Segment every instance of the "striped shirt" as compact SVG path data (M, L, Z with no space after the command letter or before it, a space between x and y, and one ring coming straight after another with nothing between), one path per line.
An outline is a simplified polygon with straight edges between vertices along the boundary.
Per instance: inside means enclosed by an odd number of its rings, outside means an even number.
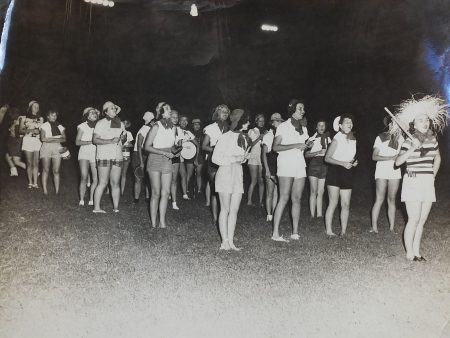
M410 155L406 161L406 173L411 177L415 176L418 174L434 174L433 168L434 160L437 155L438 151L438 144L437 140L434 136L430 138L426 138L421 147L414 150L414 152ZM406 151L410 149L411 145L411 140L406 140L402 145L401 150Z

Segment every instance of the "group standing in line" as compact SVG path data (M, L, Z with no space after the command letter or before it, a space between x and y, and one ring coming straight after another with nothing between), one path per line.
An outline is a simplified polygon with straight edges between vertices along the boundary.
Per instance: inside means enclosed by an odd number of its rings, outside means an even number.
M336 134L331 139L326 120L315 121L313 136L308 135L305 105L302 101L294 99L288 103L286 121L279 112L270 115L270 127L266 130L265 115L259 114L252 120L254 127L250 129L250 116L242 109L231 110L223 103L214 109L212 123L202 128L200 119L194 118L189 126L189 116L179 114L166 102L158 103L155 113L148 111L143 116L144 123L135 138L129 130L130 121L121 121L119 115L121 108L109 101L103 105L102 112L90 106L82 111L82 122L78 125L75 143L79 146L78 159L80 172L79 205L84 206L88 188L88 205L93 207L93 213L107 213L100 205L105 189L110 189L114 213L119 212L119 201L125 190L128 166L131 162L134 175L133 203L138 203L144 185L146 199L149 203L151 227L167 228L166 212L171 198L173 210L180 210L177 201L177 189L180 182L184 201L191 198L190 186L195 196L205 195L206 203L211 207L213 222L218 225L221 238L220 248L224 250L241 250L235 245L234 236L239 209L244 191L243 164L247 164L250 176L247 205L254 205L254 191L258 192L258 204L265 207L267 214L266 220L273 223L272 241L284 242L300 240L299 225L301 217L301 201L307 178L309 183L309 213L311 218L324 218L326 235L335 236L332 223L336 207L340 204L340 235L344 236L347 230L354 177L357 164L357 141L353 132L354 118L349 113L335 117L332 126ZM432 96L403 101L394 119L385 119L386 130L377 136L374 143L372 158L376 163L375 178L376 194L371 213L371 232L377 233L380 210L387 194L387 212L390 231L395 229L396 197L402 181L401 201L405 203L408 219L404 233L404 241L407 260L425 261L419 250L423 229L432 205L435 201L434 180L441 163L436 134L446 127L448 107L442 99ZM44 194L48 194L47 183L51 171L53 178L55 193L59 193L61 160L66 140L65 129L58 121L59 111L52 109L47 111L44 122L38 101L30 101L25 116L20 116L17 109L8 108L10 120L8 146L6 158L12 176L18 176L17 168L26 169L29 189L39 189L38 178L40 174ZM290 205L292 233L288 239L280 235L281 220L287 205ZM181 156L183 148L188 142L196 150L188 159ZM328 194L328 204L323 214L325 186ZM400 167L404 163L407 167L402 180ZM21 161L22 150L25 156L25 163ZM39 172L39 158L43 167Z

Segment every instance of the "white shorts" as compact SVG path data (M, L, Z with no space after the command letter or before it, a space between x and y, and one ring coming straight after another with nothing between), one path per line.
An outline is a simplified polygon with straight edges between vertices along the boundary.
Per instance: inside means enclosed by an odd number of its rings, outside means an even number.
M22 151L35 152L40 150L42 144L39 138L40 137L34 137L26 135L25 135L22 140Z
M394 168L395 162L393 161L378 161L376 165L375 175L375 179L401 179L401 172L399 168Z
M418 174L414 177L410 177L407 173L403 177L402 189L401 194L401 202L436 202L434 180L435 182L434 175L430 174Z
M223 193L244 193L243 186L243 174L242 165L238 163L234 163L228 166L219 166L215 178L215 191Z
M305 178L307 176L306 169L304 162L302 162L296 161L290 158L283 158L280 156L278 156L277 161L277 177L282 177Z
M90 145L84 145L80 146L78 156L78 160L87 160L92 163L93 161L95 164L96 160L96 146L92 144L88 144Z

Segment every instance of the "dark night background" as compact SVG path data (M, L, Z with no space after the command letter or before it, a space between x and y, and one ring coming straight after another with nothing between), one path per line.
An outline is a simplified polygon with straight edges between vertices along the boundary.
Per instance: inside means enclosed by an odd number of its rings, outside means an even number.
M449 14L450 2L437 0L371 1L295 1L207 0L197 1L200 11L199 17L189 16L190 2L178 0L121 0L112 8L88 4L80 0L16 0L8 46L6 64L1 79L1 102L7 102L24 110L31 99L39 100L43 111L54 105L63 113L62 122L73 136L83 108L90 105L100 107L105 100L112 100L123 108L122 119L129 118L134 122L133 130L138 128L144 111L153 110L158 101L169 101L178 111L207 120L214 106L224 102L232 108L241 107L254 114L262 112L268 115L276 111L283 113L290 98L304 98L309 121L324 117L329 120L343 112L353 113L357 118L355 129L362 143L371 146L374 137L383 127L384 106L392 107L413 93L450 93L448 77L450 36ZM264 32L259 28L262 23L278 24L279 32Z

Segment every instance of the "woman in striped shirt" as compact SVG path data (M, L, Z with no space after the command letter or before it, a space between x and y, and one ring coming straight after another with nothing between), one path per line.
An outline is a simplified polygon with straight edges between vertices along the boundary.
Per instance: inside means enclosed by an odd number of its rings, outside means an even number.
M419 252L424 225L427 220L432 204L436 201L434 181L441 163L441 158L435 133L433 129L437 131L442 130L446 123L447 116L446 111L447 107L441 99L427 96L421 100L417 101L413 99L405 101L401 104L400 112L397 117L401 122L409 124L409 128L412 138L405 141L402 145L400 153L395 162L397 166L406 163L406 171L403 178L401 201L405 202L408 218L404 234L404 240L407 260L426 261Z

